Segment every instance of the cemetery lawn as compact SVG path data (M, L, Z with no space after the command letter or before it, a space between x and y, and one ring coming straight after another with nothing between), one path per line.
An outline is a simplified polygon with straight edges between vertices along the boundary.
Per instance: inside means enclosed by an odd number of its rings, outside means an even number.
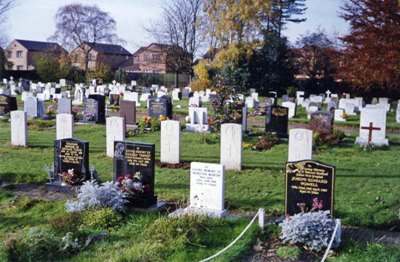
M104 231L108 232L107 237L103 240L93 244L83 251L70 257L55 258L74 261L102 261L111 260L122 261L142 260L149 257L151 261L197 261L215 253L231 242L247 225L248 219L230 220L178 221L174 223L166 223L162 213L142 214L130 212L119 219L116 227L83 227L82 233L87 235ZM336 166L335 197L334 215L346 226L355 226L400 231L400 223L398 214L400 206L400 174L398 170L398 153L400 149L400 135L388 135L390 147L364 151L354 144L356 133L349 133L342 145L318 147L313 154L314 159ZM284 202L285 166L288 150L287 142L282 142L268 151L261 152L243 149L243 170L240 172L226 171L225 192L226 207L230 213L253 216L261 206L265 208L267 215L277 217L284 213ZM51 165L53 161L53 142L55 138L54 121L39 121L35 120L30 122L28 136L28 148L15 148L10 145L10 123L0 122L0 181L12 183L27 183L43 185L47 180L47 175L44 169L44 165ZM0 242L24 234L32 227L37 227L47 230L51 228L51 221L58 216L66 216L64 209L65 200L52 201L44 199L36 200L30 197L18 196L7 190L0 190ZM102 182L112 180L113 160L105 156L106 148L105 125L75 125L75 137L89 142L90 154L89 165L96 167ZM189 169L156 168L155 192L160 199L186 206L189 196ZM219 134L200 134L182 132L182 161L190 161L219 163ZM382 257L399 257L400 249L386 247L382 248L359 244L345 243L342 254L337 257L338 261L362 261L363 252L372 253L376 251L383 252ZM251 247L258 235L255 225L236 246L217 261L238 261ZM150 142L156 144L156 159L159 159L160 131L126 138L130 141ZM258 136L243 136L243 142L254 143ZM175 232L180 232L166 239L156 232ZM194 227L194 231L184 231Z

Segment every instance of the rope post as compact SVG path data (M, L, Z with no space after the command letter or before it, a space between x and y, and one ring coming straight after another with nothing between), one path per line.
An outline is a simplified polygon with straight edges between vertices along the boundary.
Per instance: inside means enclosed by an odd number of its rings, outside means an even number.
M264 208L260 208L258 212L258 220L259 226L261 230L261 233L264 233L264 223L265 225L264 220L265 212Z

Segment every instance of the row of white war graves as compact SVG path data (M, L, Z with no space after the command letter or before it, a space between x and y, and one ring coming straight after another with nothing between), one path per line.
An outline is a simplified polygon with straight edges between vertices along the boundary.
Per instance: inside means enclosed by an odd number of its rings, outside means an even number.
M114 158L114 181L122 187L132 185L128 191L132 206L140 208L152 208L160 206L154 193L155 161L155 144L125 141L125 119L121 117L108 117L106 121L107 156ZM224 217L227 213L224 204L224 178L225 170L240 170L242 166L242 126L238 124L222 124L221 129L220 156L220 164L192 162L190 174L190 206L186 208L175 211L171 216L188 213L193 214L203 214L215 217ZM286 196L285 212L292 215L299 212L295 202L301 201L311 204L316 194L324 201L326 210L333 211L333 199L334 167L312 160L312 150L313 142L312 131L307 129L291 129L289 133L289 149L287 169L288 185ZM72 114L58 114L57 119L57 139L54 144L54 167L50 175L50 182L46 184L47 190L69 191L71 187L93 178L89 166L89 143L74 138ZM179 121L167 120L161 123L160 162L175 164L180 162L181 140L181 129ZM27 117L24 111L12 111L11 116L11 137L13 146L26 144ZM73 183L64 181L62 176L73 169L78 180ZM311 185L306 181L296 180L297 176L301 176L306 172L310 177L306 178L315 182Z

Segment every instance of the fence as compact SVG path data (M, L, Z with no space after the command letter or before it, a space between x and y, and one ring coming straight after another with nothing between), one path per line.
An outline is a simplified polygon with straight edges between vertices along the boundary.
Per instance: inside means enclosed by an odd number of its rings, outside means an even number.
M143 86L150 86L153 84L162 85L168 87L174 87L176 84L176 74L174 73L128 73L128 77L127 77L129 81L133 80L137 81L137 84ZM191 78L190 75L184 74L178 74L178 87L183 87L187 86L190 82Z

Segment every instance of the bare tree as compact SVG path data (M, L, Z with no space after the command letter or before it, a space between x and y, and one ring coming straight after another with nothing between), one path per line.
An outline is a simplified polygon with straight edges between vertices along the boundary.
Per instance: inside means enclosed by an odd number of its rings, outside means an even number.
M78 4L70 4L59 8L55 17L56 23L56 32L51 38L61 43L69 50L76 48L80 49L84 55L85 71L87 73L89 60L88 56L91 50L95 47L97 43L115 43L122 40L119 39L116 34L116 22L108 13L101 10L95 5L94 6Z
M204 39L203 28L204 23L202 23L203 17L202 12L203 0L173 0L169 1L165 1L161 18L145 30L160 44L164 45L166 49L161 51L167 51L169 59L166 62L168 67L172 69L176 74L176 78L179 73L188 73L193 75L193 71L192 66L197 53Z
M7 41L7 37L4 30L3 26L7 19L6 14L15 4L15 0L0 0L0 31L2 31L2 33L0 35L0 47L5 46Z

